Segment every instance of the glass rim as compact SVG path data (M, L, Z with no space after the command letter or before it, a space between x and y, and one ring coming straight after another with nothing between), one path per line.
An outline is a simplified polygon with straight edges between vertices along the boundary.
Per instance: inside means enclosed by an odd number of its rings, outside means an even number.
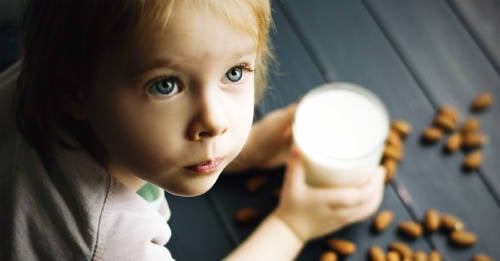
M328 82L317 86L307 92L299 102L292 126L293 137L294 143L296 143L300 149L329 160L333 160L352 161L367 157L374 151L384 145L389 132L390 117L387 109L379 97L369 90L357 84L349 82L342 82ZM327 155L309 147L300 144L295 135L297 127L297 113L300 109L300 105L304 103L309 98L328 91L335 91L338 90L344 90L353 92L358 94L370 101L373 105L379 109L384 118L387 123L383 132L385 134L380 136L380 141L374 142L374 145L359 155L351 157L343 157L332 155Z

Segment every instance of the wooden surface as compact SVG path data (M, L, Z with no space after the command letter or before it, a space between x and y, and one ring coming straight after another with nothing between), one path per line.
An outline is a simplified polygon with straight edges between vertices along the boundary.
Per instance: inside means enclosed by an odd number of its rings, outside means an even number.
M297 260L317 260L326 249L326 239L337 237L350 240L356 243L358 251L342 260L365 260L368 247L377 245L385 249L393 241L407 242L414 250L430 251L436 248L446 260L469 260L476 253L482 252L500 261L500 0L307 0L273 0L275 28L271 37L279 65L272 76L268 93L255 112L259 116L295 101L311 88L328 81L347 81L363 85L379 96L388 109L392 119L405 119L413 125L413 131L405 142L405 158L400 165L396 180L387 186L380 210L389 209L395 212L395 219L387 231L378 234L371 231L372 218L307 244ZM223 176L211 191L201 197L187 198L167 196L172 210L171 225L173 236L167 246L177 260L220 260L250 233L258 223L242 226L235 223L234 214L239 208L250 207L260 210L264 217L278 202L272 191L281 185L283 168L272 171L253 171L237 176ZM461 165L465 152L446 154L441 150L443 141L431 146L424 146L420 141L420 133L431 121L438 108L447 104L458 109L463 119L472 115L480 120L482 131L489 136L489 143L483 147L484 163L478 171L463 171ZM421 221L425 211L430 208L455 215L463 219L466 229L479 235L479 241L474 246L462 248L450 244L445 232L434 232L412 241L397 233L397 223L407 220ZM14 40L18 33L16 27L0 25L0 67L5 67L15 59ZM472 98L482 92L493 93L497 102L484 113L470 113L469 106ZM245 189L246 181L255 174L269 176L269 181L261 190L252 193Z
M368 247L377 245L385 249L393 241L407 242L414 250L438 250L446 260L468 260L476 253L485 253L500 260L500 104L500 69L500 0L451 0L447 1L427 0L411 1L389 0L345 0L323 1L282 0L273 2L276 28L273 34L273 42L279 64L278 73L273 76L268 94L257 110L262 114L294 101L308 90L322 83L333 80L353 82L364 86L378 95L386 105L393 119L405 119L413 125L414 132L405 141L406 152L395 181L387 186L380 210L389 209L395 212L395 220L388 230L380 234L373 233L370 229L372 218L307 244L298 260L317 260L326 249L325 241L333 236L355 241L358 251L343 260L365 260ZM208 261L221 258L246 237L256 225L240 226L234 220L235 211L243 207L254 207L266 215L278 202L271 192L280 185L282 169L267 173L256 171L237 177L223 177L207 195L201 197L222 223L214 228L210 222L206 223L205 231L214 235L214 240L224 236L230 240L232 246L216 254L210 248L220 243L214 242L200 250ZM448 155L441 150L443 142L430 146L423 146L420 141L420 132L430 124L438 108L448 104L459 110L463 118L474 116L480 120L481 130L489 136L489 143L483 147L485 162L478 171L464 171L461 166L465 151ZM445 232L435 232L414 240L409 240L397 233L397 223L406 220L420 221L428 208L456 215L462 219L467 229L479 235L479 241L473 246L464 248L451 245ZM480 93L485 91L493 93L497 101L488 111L478 114L471 113L469 107L471 100ZM254 174L270 175L270 181L262 190L252 193L245 189L245 181ZM193 245L205 245L184 230L173 227L174 234L171 245L190 238ZM185 218L185 213L175 212L180 205L173 205L173 222ZM206 215L206 209L200 207L200 215Z

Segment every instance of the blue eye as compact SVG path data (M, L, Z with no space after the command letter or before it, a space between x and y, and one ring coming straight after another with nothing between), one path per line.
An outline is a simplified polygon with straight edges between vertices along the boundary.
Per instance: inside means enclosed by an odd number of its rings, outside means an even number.
M178 80L174 77L165 77L155 81L149 89L149 92L155 96L163 97L164 96L170 96L178 92L179 91L179 87Z
M226 72L226 77L229 81L233 82L237 82L241 80L243 76L243 69L240 67L234 67L232 68Z

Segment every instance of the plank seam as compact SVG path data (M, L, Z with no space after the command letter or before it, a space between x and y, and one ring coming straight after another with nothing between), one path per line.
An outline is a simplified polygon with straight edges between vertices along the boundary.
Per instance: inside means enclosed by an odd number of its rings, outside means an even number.
M286 20L290 26L297 36L304 49L306 53L311 59L314 64L320 73L321 77L322 77L324 82L333 81L335 77L331 74L326 71L327 65L326 67L318 57L319 56L314 49L306 35L301 32L304 31L300 29L300 25L291 17L294 16L292 10L285 6L287 5L281 0L276 1L278 7L284 12L282 12Z
M450 0L444 0L450 8L457 19L465 29L465 30L469 35L473 41L478 47L481 52L482 52L486 59L491 65L496 72L496 73L500 75L500 65L494 60L493 56L487 47L483 43L478 35L477 31L468 23L468 20L461 9L454 1Z
M382 33L390 45L394 50L396 54L410 75L415 81L420 90L429 101L432 107L436 110L439 108L438 103L432 96L432 95L425 86L423 82L412 67L409 61L405 57L402 51L402 48L397 44L396 40L393 40L385 25L374 9L369 2L369 0L361 0L376 24L377 24ZM500 195L496 192L488 178L481 170L477 170L473 172L475 172L483 184L486 188L490 195L498 206L500 206Z

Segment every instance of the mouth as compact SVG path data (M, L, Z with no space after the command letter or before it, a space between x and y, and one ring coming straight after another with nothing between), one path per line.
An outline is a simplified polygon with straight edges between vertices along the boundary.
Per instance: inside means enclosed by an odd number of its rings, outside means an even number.
M205 161L197 164L184 167L184 169L185 169L193 173L201 175L204 174L210 174L215 172L218 171L224 159L225 158L219 157L221 158L217 158L210 160Z

